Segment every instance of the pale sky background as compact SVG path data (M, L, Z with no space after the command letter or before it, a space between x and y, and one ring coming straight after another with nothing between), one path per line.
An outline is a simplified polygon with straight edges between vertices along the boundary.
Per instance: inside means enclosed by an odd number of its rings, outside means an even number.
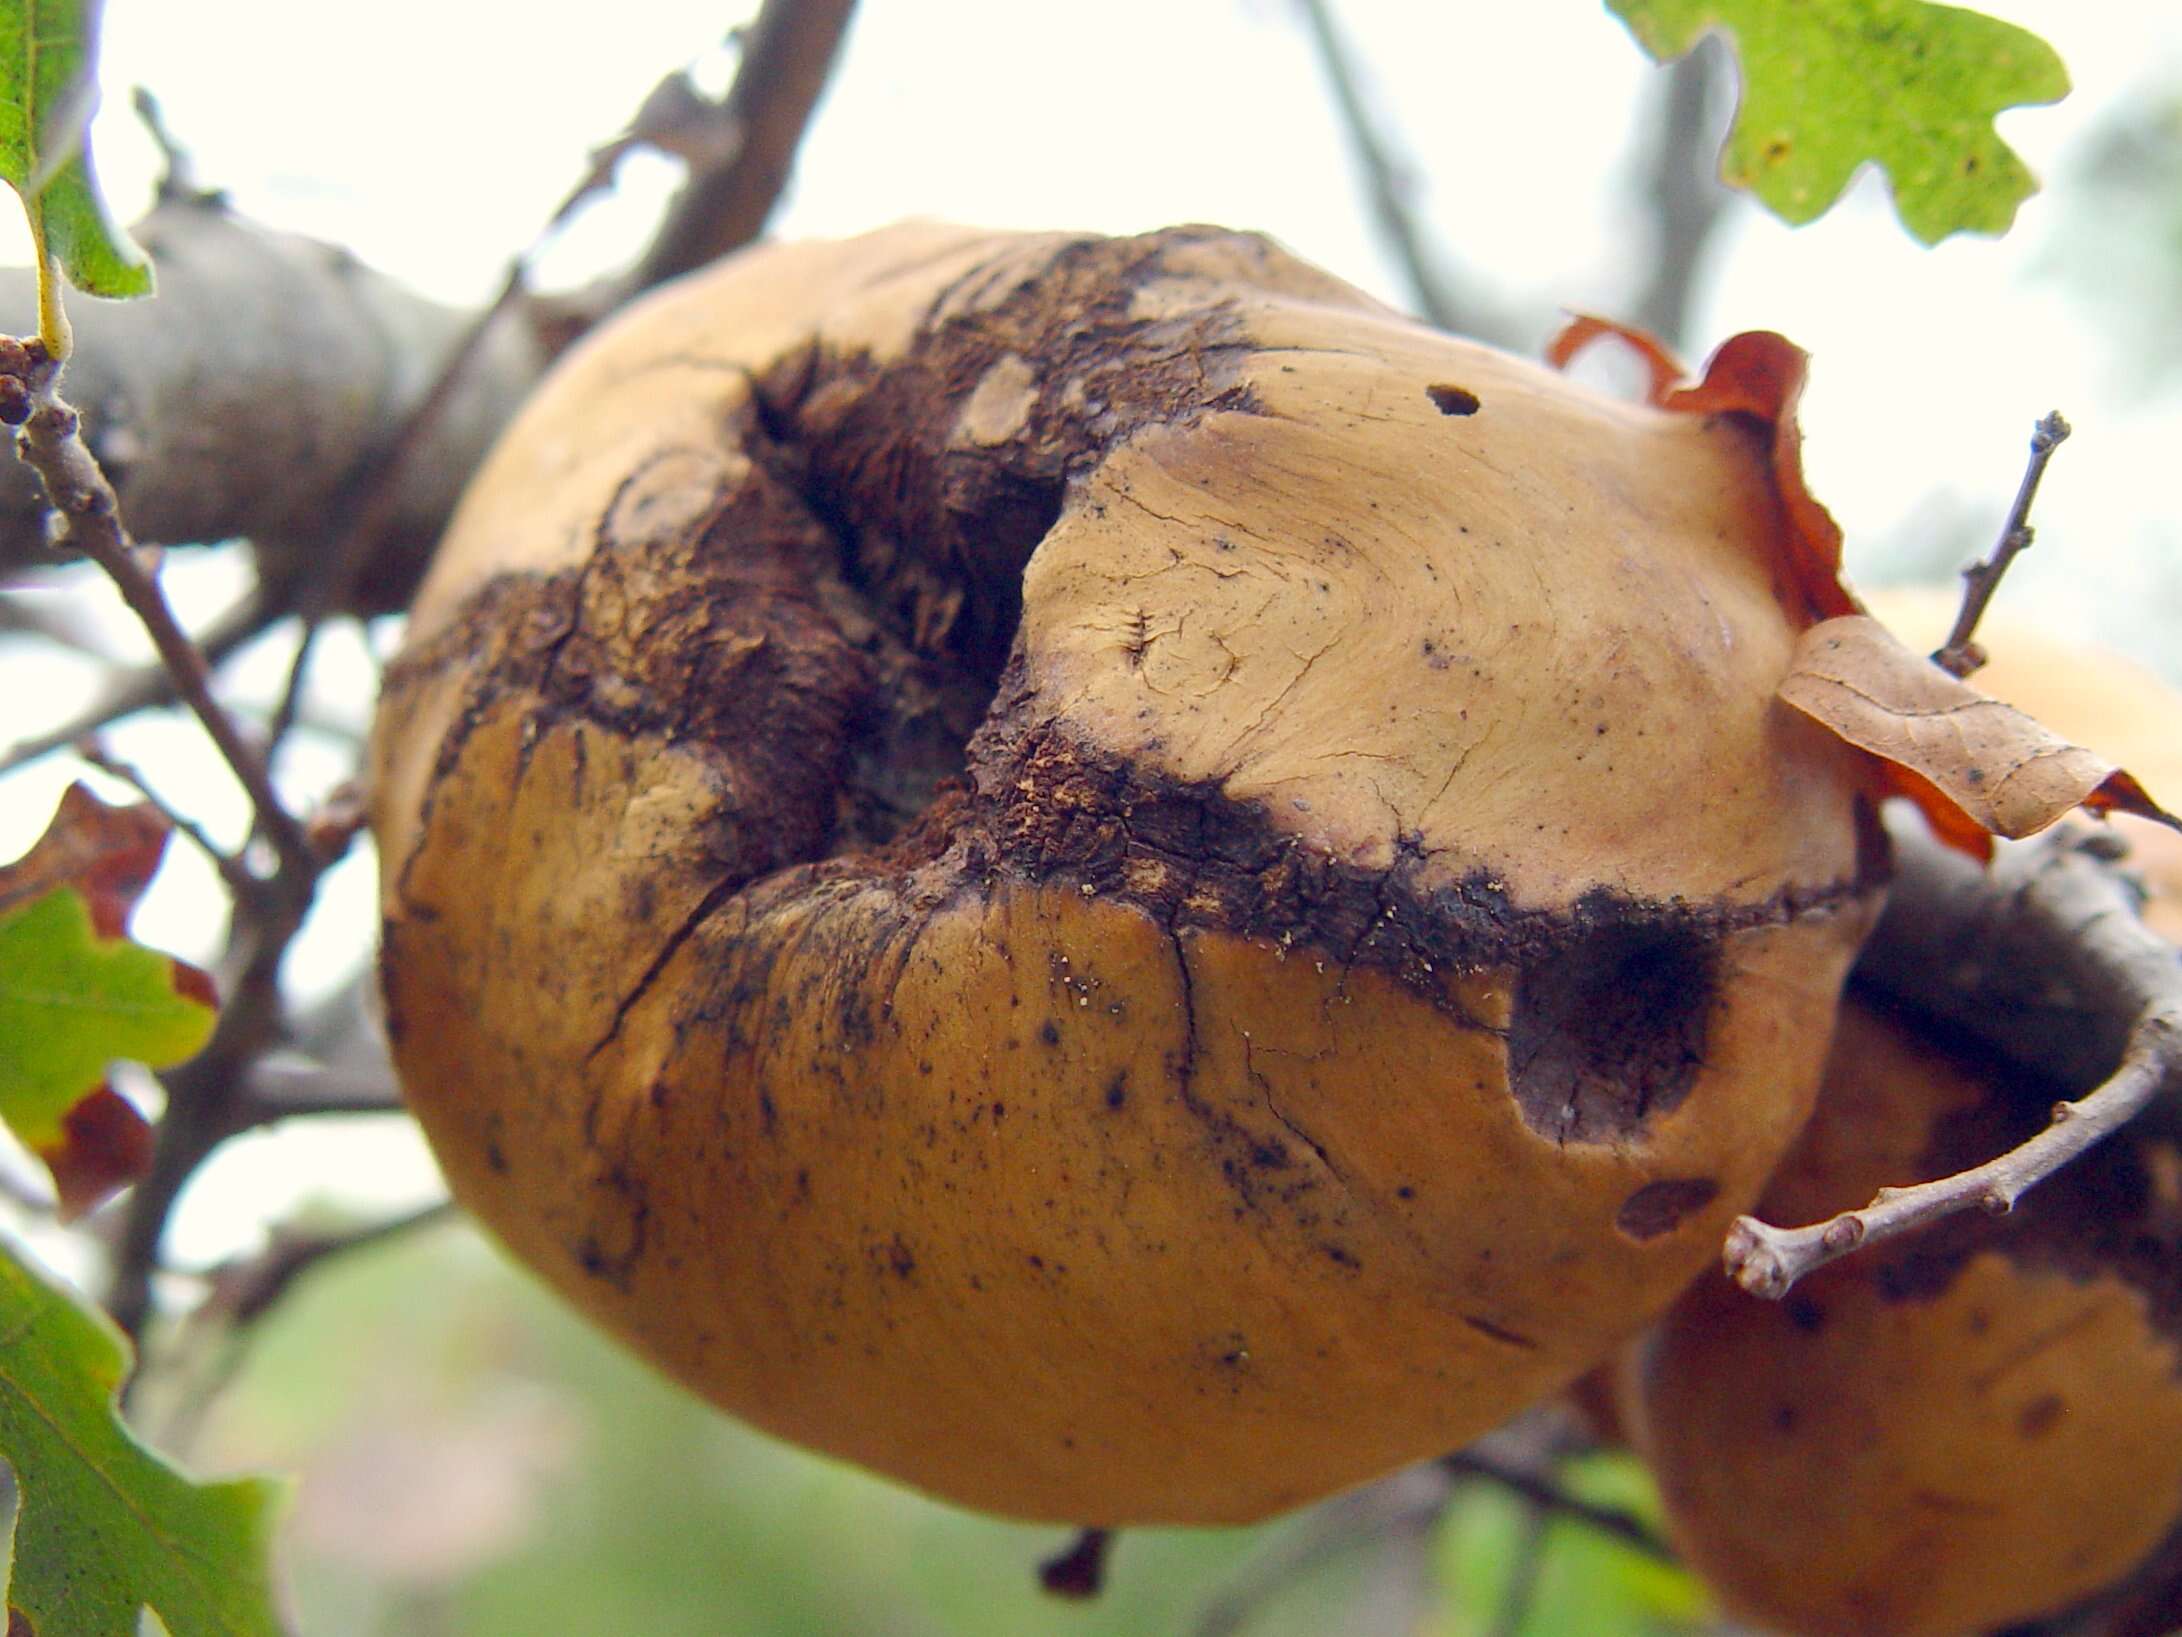
M2148 392L2062 268L2086 251L2067 235L2053 190L2031 200L2011 236L1922 249L1895 223L1878 180L1867 177L1842 207L1800 231L1743 207L1715 250L1717 272L1695 325L1706 346L1744 327L1780 329L1815 355L1803 419L1811 484L1848 530L1852 563L1873 563L1930 519L1975 516L1982 545L2012 494L2032 420L2059 406L2078 430L2050 474L2037 517L2040 542L2008 593L2065 631L2098 636L2177 672L2168 626L2182 602L2182 515L2172 478L2182 440L2182 391ZM109 0L97 159L125 219L147 202L157 159L127 108L129 86L148 85L207 181L263 222L348 244L367 261L452 303L481 300L583 166L665 71L699 58L716 85L732 63L717 43L747 1L637 0L582 11L501 0L394 0L340 7L299 0ZM1259 229L1398 305L1408 301L1400 271L1380 249L1310 47L1287 0L864 0L844 61L807 144L779 231L844 235L906 215L1129 232L1191 219ZM1631 124L1662 77L1596 0L1347 0L1338 8L1389 131L1415 163L1419 207L1462 279L1500 304L1616 311L1630 301L1643 264L1642 216L1628 203ZM2064 104L2006 115L2001 129L2041 176L2062 189L2099 121L2154 88L2182 86L2182 7L2173 0L1999 0L1982 8L2033 28L2058 47L2076 86ZM185 1261L231 1248L247 1211L368 1180L373 1196L424 1197L431 1175L401 1121L235 1144L186 1199L173 1247ZM625 166L622 195L584 218L542 269L570 282L625 257L674 185L674 166L653 158ZM232 790L200 784L206 752L193 730L151 722L115 739L177 800L232 837L243 821ZM209 870L178 846L138 935L185 953L212 948L219 901ZM296 957L298 978L323 983L351 963L371 928L369 862L344 867ZM63 757L0 785L0 858L29 844L74 768ZM0 698L36 701L41 719L92 685L91 668L0 658ZM369 675L354 653L325 672L324 708L360 719ZM319 788L339 766L338 747L304 740L282 771L298 790ZM202 608L234 590L232 573L194 568L173 556L176 595ZM269 688L283 661L268 651L253 668ZM0 256L23 259L11 219Z

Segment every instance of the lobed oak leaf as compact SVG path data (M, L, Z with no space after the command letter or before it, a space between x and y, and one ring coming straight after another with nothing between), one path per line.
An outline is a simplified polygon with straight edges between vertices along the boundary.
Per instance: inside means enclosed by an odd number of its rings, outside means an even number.
M61 1217L72 1220L145 1173L150 1163L153 1137L141 1115L107 1084L106 1065L120 1057L162 1067L193 1055L210 1035L217 1004L210 979L193 965L128 942L125 927L162 856L169 827L148 805L111 806L80 784L66 791L45 833L22 859L0 869L0 1120L43 1159L53 1174Z
M117 1413L116 1394L127 1365L126 1343L112 1325L0 1243L0 1456L14 1476L18 1498L6 1595L9 1637L106 1637L137 1630L147 1608L174 1637L278 1637L282 1630L268 1558L280 1490L262 1478L197 1483L137 1440Z

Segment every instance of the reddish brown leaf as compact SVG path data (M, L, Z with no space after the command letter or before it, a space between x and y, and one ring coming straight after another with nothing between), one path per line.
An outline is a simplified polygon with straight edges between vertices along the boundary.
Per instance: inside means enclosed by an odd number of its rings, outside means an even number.
M0 868L0 914L64 884L84 893L99 937L121 937L129 917L159 865L169 830L168 823L146 804L110 806L80 782L68 787L43 835L20 860Z
M155 1140L152 1129L130 1102L103 1084L62 1116L63 1142L38 1150L54 1177L58 1217L63 1223L76 1219L149 1172Z
M1744 332L1723 343L1708 360L1702 379L1692 386L1675 386L1683 371L1670 352L1646 333L1603 319L1580 314L1549 343L1547 361L1560 368L1591 342L1611 335L1635 349L1651 371L1650 401L1667 410L1703 415L1735 415L1755 422L1767 436L1772 481L1788 527L1778 544L1778 565L1787 589L1810 622L1862 612L1861 606L1841 580L1842 533L1828 511L1809 493L1800 464L1801 435L1795 412L1807 375L1808 356L1776 332Z
M1618 340L1633 350L1645 364L1649 373L1647 400L1656 407L1664 407L1669 393L1686 375L1685 367L1664 344L1647 332L1596 315L1576 314L1549 342L1545 358L1552 367L1565 370L1572 359L1597 340L1610 338Z
M130 1051L101 1033L99 1024L81 1015L73 1026L87 1032L80 1077L66 1072L56 1081L49 1061L27 1082L10 1081L0 1102L0 1115L38 1152L53 1174L60 1217L71 1220L144 1175L152 1161L153 1133L139 1113L100 1078L99 1060ZM127 924L160 863L170 826L149 805L112 806L78 783L64 793L43 835L21 859L0 868L0 917L44 914L47 900L65 888L80 896L94 938L110 943L125 938ZM166 980L174 994L210 1013L218 1004L209 976L187 962L160 956L167 964ZM37 981L53 987L51 974L41 974Z
M1860 606L1841 581L1842 532L1827 510L1809 493L1800 464L1801 433L1795 410L1807 377L1808 355L1777 333L1760 331L1733 336L1712 355L1701 383L1669 394L1665 408L1699 414L1736 414L1753 418L1769 430L1773 479L1791 529L1783 563L1814 620L1861 613Z
M2080 804L2095 811L2131 813L2182 829L2129 775L2088 750L2070 744L2019 710L1983 695L1901 643L1876 620L1859 615L1828 620L1805 632L1779 696L1851 743L1912 776L1897 780L1903 793L1918 797L1939 833L1960 845L1966 821L1987 832L2012 838L2037 833Z

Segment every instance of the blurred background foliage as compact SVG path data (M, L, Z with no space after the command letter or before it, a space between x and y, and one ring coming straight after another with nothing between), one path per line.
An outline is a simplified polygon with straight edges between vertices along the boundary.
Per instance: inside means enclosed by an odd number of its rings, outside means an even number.
M184 1339L143 1401L143 1423L197 1467L296 1474L284 1551L302 1632L312 1637L531 1637L546 1631L623 1632L642 1637L1033 1637L1137 1637L1160 1633L1237 1637L1655 1637L1707 1628L1704 1592L1686 1574L1572 1520L1546 1518L1487 1478L1448 1483L1428 1471L1257 1529L1128 1531L1118 1540L1102 1596L1072 1604L1039 1589L1036 1564L1069 1544L1066 1531L996 1522L928 1501L840 1464L803 1454L710 1413L583 1324L464 1225L452 1221L323 1266L240 1336L206 1327ZM1594 1453L1563 1464L1559 1479L1585 1501L1650 1514L1647 1479L1626 1457Z

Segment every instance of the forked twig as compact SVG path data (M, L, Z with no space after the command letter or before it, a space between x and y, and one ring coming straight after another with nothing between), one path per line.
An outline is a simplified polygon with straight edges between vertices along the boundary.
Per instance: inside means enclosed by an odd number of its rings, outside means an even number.
M1102 1528L1087 1528L1079 1531L1067 1548L1039 1563L1038 1576L1042 1589L1055 1597L1079 1601L1096 1598L1103 1589L1107 1563L1114 1540L1114 1531Z
M195 820L166 801L134 764L120 759L96 742L78 746L78 754L88 765L129 786L175 831L191 843L211 863L238 902L249 902L261 891L262 883L251 874L241 859L221 848Z
M2000 852L1988 874L1919 834L1895 827L1903 874L1859 976L1931 1011L1934 992L1945 997L1947 1022L1973 1030L1999 1053L2067 1084L2098 1083L2086 1095L2054 1106L2051 1123L2017 1148L1964 1172L1881 1192L1869 1205L1808 1226L1782 1230L1746 1215L1732 1226L1723 1255L1727 1271L1746 1291L1777 1300L1808 1272L1850 1253L1968 1209L2008 1212L2022 1194L2166 1097L2182 1097L2182 965L2172 947L2140 921L2130 885L2115 869L2110 835L2065 825ZM2125 1032L2115 1044L2097 1019L2117 1019ZM2097 1068L2084 1072L2085 1044L2100 1056Z
M96 562L115 585L152 640L182 699L199 719L250 798L259 825L286 866L307 877L316 863L301 829L273 789L265 759L210 690L210 669L204 656L177 619L156 576L140 560L122 524L115 492L80 436L80 417L56 392L59 365L38 342L0 341L0 417L17 425L16 451L38 474L53 508L57 542Z
M65 749L131 715L176 704L182 699L178 681L164 664L152 664L130 672L113 684L99 699L74 718L15 743L0 753L0 773L8 772ZM259 588L251 591L233 606L220 613L193 639L209 668L216 670L231 656L275 624L281 611Z
M1193 1637L1231 1637L1247 1628L1267 1605L1332 1560L1387 1538L1428 1533L1445 1513L1453 1487L1453 1474L1438 1462L1412 1467L1315 1507L1296 1532L1278 1537L1262 1554L1245 1564L1202 1608L1193 1627Z
M1596 1504L1570 1492L1543 1472L1498 1459L1473 1448L1443 1458L1442 1465L1452 1473L1489 1480L1524 1500L1543 1514L1562 1517L1594 1530L1658 1561L1672 1563L1680 1561L1671 1546L1634 1514L1613 1507Z
M1931 656L1934 663L1958 678L1966 678L1985 663L1986 656L1973 640L1975 629L1999 584L2016 557L2030 546L2035 536L2028 519L2038 487L2054 449L2070 435L2071 427L2057 410L2037 421L2030 443L2029 459L1992 556L1963 570L1964 597L1955 622L1945 642Z
M1411 201L1408 175L1386 143L1370 110L1354 63L1336 25L1327 0L1297 0L1368 192L1374 222L1406 273L1422 317L1440 330L1455 331L1464 325L1463 305L1427 245Z

